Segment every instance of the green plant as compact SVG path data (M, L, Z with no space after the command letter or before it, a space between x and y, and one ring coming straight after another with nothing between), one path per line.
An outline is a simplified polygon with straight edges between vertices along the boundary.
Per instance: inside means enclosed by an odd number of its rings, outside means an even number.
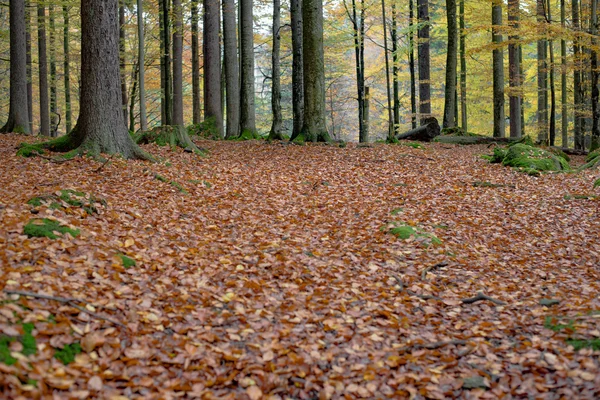
M412 226L401 222L393 222L390 228L388 228L387 232L393 235L402 240L406 240L412 237L418 240L422 240L423 245L427 247L430 244L434 245L438 245L442 243L442 241L434 235L426 231L421 228L416 226Z
M573 346L576 351L586 348L590 348L596 351L600 350L600 338L588 339L573 339L571 338L566 340L566 343L572 346Z
M16 338L4 335L0 335L0 362L1 362L7 365L11 365L15 364L17 360L13 357L11 355L9 346Z
M23 336L21 338L21 342L23 346L23 350L22 353L27 356L28 355L37 354L37 345L36 340L32 333L34 326L32 323L26 323L22 325L24 332Z
M136 265L136 261L133 259L123 254L117 254L117 256L121 259L123 267L126 269L137 266Z
M66 345L61 349L59 349L55 352L54 357L65 365L66 365L74 361L76 355L81 353L81 345L77 342L72 344Z
M58 239L56 232L62 235L67 233L76 238L80 233L80 229L72 229L66 226L62 225L57 221L45 218L43 219L31 219L24 227L24 234L30 237L46 237L52 239Z

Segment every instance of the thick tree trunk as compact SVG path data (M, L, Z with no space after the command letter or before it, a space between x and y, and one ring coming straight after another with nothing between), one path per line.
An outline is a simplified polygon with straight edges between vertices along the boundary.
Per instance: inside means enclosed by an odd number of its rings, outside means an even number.
M323 41L323 5L322 0L304 0L302 5L303 23L303 59L304 81L304 123L302 132L306 141L330 141L330 137L326 129L324 60Z
M522 136L521 128L521 95L522 89L521 85L520 66L521 61L519 57L519 42L520 38L518 33L520 28L519 23L520 5L518 0L508 0L508 22L512 32L509 38L508 54L509 56L509 75L510 97L509 101L510 111L510 137L514 138L518 138Z
M11 132L26 133L30 133L27 90L27 65L25 9L25 0L11 0L9 5L10 43L10 88L9 113L7 122L0 130L3 133Z
M574 74L574 84L573 88L574 94L574 145L575 149L580 150L584 149L583 115L582 117L583 100L581 95L582 91L582 70L581 51L579 35L580 25L579 0L572 0L572 24L576 35L573 42Z
M144 27L145 27L143 13L143 0L137 0L137 11L138 45L138 64L139 74L138 78L139 82L139 101L140 123L140 131L143 132L148 129L147 122L145 87L145 50Z
M418 22L420 27L418 31L418 59L419 81L419 112L422 124L425 119L431 116L430 72L430 34L429 13L428 0L417 0L418 10Z
M137 96L138 83L139 71L139 61L133 66L131 74L132 81L131 90L129 94L129 103L128 112L129 122L129 126L128 130L131 132L135 132L135 104Z
M126 70L125 57L125 7L123 1L125 0L121 0L119 8L119 36L120 70L120 77L122 97L122 104L124 119L126 122L128 113L127 110L128 101L127 96Z
M272 97L271 101L273 118L272 124L269 136L269 140L283 140L282 129L283 120L282 116L281 103L280 67L280 0L273 0L273 24L272 33L273 37L272 60Z
M181 127L184 127L183 108L183 75L182 71L183 53L183 14L181 0L173 0L172 6L173 12L173 35L172 39L173 45L173 114L173 125Z
M549 48L550 66L549 64L550 90L550 109L549 132L549 142L550 146L555 146L556 130L556 101L555 84L554 59L554 55L553 40L548 41ZM551 6L550 0L546 1L547 18L548 24L552 21Z
M293 130L291 138L293 141L300 133L304 123L304 89L303 66L303 41L302 4L302 0L290 0L290 11L292 35L292 50L293 54L292 69L292 92L293 114Z
M44 136L50 136L51 133L50 128L49 103L48 90L48 70L47 53L46 30L46 23L45 6L42 4L38 4L37 10L38 16L38 58L39 80L39 88L40 120L40 134Z
M504 93L504 68L503 63L502 34L499 29L502 25L502 3L498 0L494 0L492 6L492 39L495 46L493 52L493 100L494 122L493 137L505 137Z
M592 78L592 89L591 93L592 109L592 137L590 151L593 151L600 147L600 103L599 105L600 90L599 86L600 80L600 71L598 63L598 45L600 44L598 38L598 0L592 0L592 14L591 29L593 42L591 58Z
M349 16L353 26L353 33L355 52L355 64L357 87L358 116L359 122L359 142L365 142L364 121L364 66L362 63L363 58L362 53L364 46L362 41L361 30L358 19L356 0L352 0L352 14Z
M240 108L239 63L237 54L236 21L236 12L234 0L223 0L222 6L223 10L223 31L224 53L224 67L226 90L226 116L227 120L226 127L226 138L230 139L238 137L240 133Z
M214 128L219 138L223 136L223 119L221 89L221 57L219 31L220 23L220 7L219 0L204 0L204 12L203 16L204 22L204 85L205 97L204 101L205 107L205 121L210 121Z
M240 0L239 4L240 10L239 16L240 20L240 46L241 68L241 101L240 132L242 135L248 133L256 135L254 72L254 46L253 35L254 31L253 22L253 0Z
M162 87L162 98L164 110L164 118L161 123L163 125L172 125L172 81L171 77L170 36L169 22L170 14L169 0L159 0L160 11L159 14L161 25L160 33L162 46L162 53L161 55L163 72Z
M562 147L569 147L568 134L568 103L567 80L567 50L566 41L563 37L561 40L561 123L562 143ZM566 26L566 9L565 0L560 0L561 24L562 29L564 30Z
M428 118L423 120L420 127L410 130L403 134L397 136L397 139L402 140L413 140L426 142L430 142L436 137L440 135L441 130L437 119L433 117Z
M54 6L50 4L48 9L49 23L49 37L50 57L49 55L50 82L49 86L50 90L50 122L51 136L54 137L58 136L58 119L57 88L56 54L56 36L55 15Z
M25 14L26 36L26 46L27 90L27 105L28 109L29 131L30 133L34 132L33 127L33 87L31 41L31 14L30 10L31 6L29 0L25 0Z
M383 25L384 47L385 62L386 84L387 99L388 119L388 141L390 141L394 138L395 134L395 128L396 124L394 120L392 105L392 100L390 80L389 53L387 30L386 7L385 0L381 0L382 14Z
M547 77L548 70L547 61L547 42L545 38L546 34L545 11L545 0L536 0L537 20L542 38L537 41L537 103L538 141L541 143L547 143L548 127L548 110Z
M66 133L69 133L72 129L72 111L70 87L70 42L69 31L70 27L69 16L69 7L65 5L63 8L63 51L64 55L63 62L64 84L65 100L65 119Z
M199 19L198 0L192 0L191 5L191 41L192 63L192 91L193 113L192 111L193 118L192 120L194 125L200 124L201 120L200 85L199 44L199 36L198 27Z
M456 104L457 61L457 45L458 43L456 17L456 0L446 0L448 35L446 66L445 100L444 109L443 128L451 128L456 126L455 116Z
M409 0L409 33L408 31L409 39L409 59L410 81L411 115L411 121L412 129L415 129L417 126L417 118L416 91L416 77L415 68L414 45L414 39L415 33L413 32L414 20L414 4L416 0Z

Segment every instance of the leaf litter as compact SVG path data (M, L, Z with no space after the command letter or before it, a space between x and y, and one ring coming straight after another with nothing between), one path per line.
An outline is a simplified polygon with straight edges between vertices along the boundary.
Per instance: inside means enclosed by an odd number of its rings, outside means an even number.
M600 224L597 198L574 202L564 198L567 193L593 193L594 171L533 177L482 160L486 147L427 144L424 149L385 145L368 147L280 146L257 141L200 143L211 152L208 159L148 144L145 149L169 161L157 165L113 158L99 171L97 161L81 157L62 164L16 157L14 147L24 138L5 134L0 145L0 221L0 257L3 290L0 301L0 384L8 397L193 398L430 398L523 396L597 398L600 394L598 367L599 301ZM58 193L66 188L97 196L106 202L92 214L78 208L34 207L26 202L45 193ZM29 237L22 231L35 214L81 231L77 237L65 234L54 239ZM385 230L399 220L405 226L440 239L425 246L416 234L399 239ZM25 335L37 346L37 352L23 349ZM154 178L159 175L180 186L166 185ZM472 182L495 182L492 188Z

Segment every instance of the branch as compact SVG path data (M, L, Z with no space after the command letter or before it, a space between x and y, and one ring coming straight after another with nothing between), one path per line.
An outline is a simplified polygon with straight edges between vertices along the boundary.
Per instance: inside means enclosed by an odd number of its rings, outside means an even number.
M441 262L432 266L425 268L422 272L421 276L422 280L427 280L426 277L427 273L432 271L436 269L445 267L449 264L446 262Z
M406 291L410 296L414 296L424 300L435 300L442 301L442 298L438 297L439 296L429 295L419 294L408 289ZM400 287L399 292L402 292L404 288L404 285L400 278L394 275L391 275L398 283Z
M468 341L459 339L453 339L455 340L444 341L429 343L417 343L406 346L397 350L400 352L407 352L413 350L426 349L431 350L440 348L449 345L466 345Z
M79 302L90 305L97 308L101 308L84 300L73 298L58 297L49 295L23 291L17 290L6 290L5 288L4 293L11 295L16 295L42 299L51 300L70 305L74 308L93 317L98 319L107 321L121 327L126 328L124 324L120 322L110 318L96 313L91 311L86 308L74 303Z
M476 296L471 298L461 299L462 303L467 304L471 304L475 303L479 301L487 300L490 301L495 304L500 305L504 305L508 304L504 302L493 298L486 295L481 292L478 292Z

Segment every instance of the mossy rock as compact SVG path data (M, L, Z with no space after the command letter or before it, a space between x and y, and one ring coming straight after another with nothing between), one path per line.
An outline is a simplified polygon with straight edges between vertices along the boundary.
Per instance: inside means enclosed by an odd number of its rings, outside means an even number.
M24 227L24 234L30 237L46 237L52 239L57 239L58 237L57 233L61 235L68 233L73 237L77 237L80 233L80 229L72 229L66 226L62 225L57 221L45 218L43 219L31 219Z
M586 158L586 163L579 168L580 170L587 169L591 169L597 167L600 163L600 149L598 149L588 154Z
M510 146L506 149L499 148L495 148L492 156L490 162L495 163L501 163L502 165L516 168L531 175L537 175L542 172L551 171L570 171L569 163L564 158L543 149L532 146L522 143L517 143Z
M204 139L215 140L220 140L221 138L216 126L215 117L210 117L198 124L194 124L187 127L188 134L191 136L197 136Z
M533 140L529 135L526 135L517 141L513 142L509 144L509 147L519 144L523 144L534 147L535 145L534 141Z

